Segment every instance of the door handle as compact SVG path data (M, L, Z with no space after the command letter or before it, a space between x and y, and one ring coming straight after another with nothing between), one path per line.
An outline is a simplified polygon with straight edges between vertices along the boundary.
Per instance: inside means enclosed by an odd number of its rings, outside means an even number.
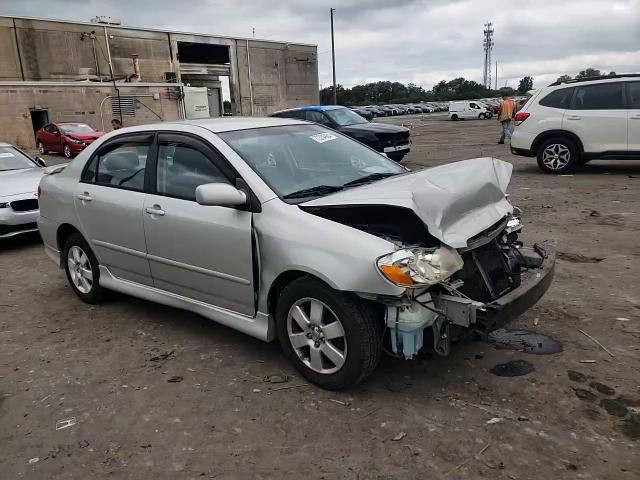
M576 115L570 115L566 118L569 120L581 120L581 117Z
M145 212L151 215L163 216L165 215L165 211L158 205L154 205L151 207L147 207L145 208Z
M640 115L634 115L629 118L634 119L640 120Z
M92 201L92 197L91 196L88 192L84 192L83 194L78 194L77 197L80 200L84 202L88 202Z

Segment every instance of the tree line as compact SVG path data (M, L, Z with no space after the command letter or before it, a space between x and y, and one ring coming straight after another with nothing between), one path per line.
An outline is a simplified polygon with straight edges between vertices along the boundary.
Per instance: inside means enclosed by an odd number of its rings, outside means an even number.
M505 94L510 96L518 94L524 94L533 88L533 77L525 76L519 82L518 88L505 87L498 89L487 89L480 83L460 77L449 81L443 80L438 83L430 90L426 90L421 86L411 83L405 85L399 82L381 81L358 85L348 88L338 84L336 89L338 105L358 106L356 105L410 103L426 101L444 101L499 97ZM320 90L320 99L322 105L333 104L333 87L329 86ZM586 68L575 75L577 79L604 75L600 70L593 68ZM573 79L568 75L562 75L557 81L565 81ZM615 71L608 74L615 75Z

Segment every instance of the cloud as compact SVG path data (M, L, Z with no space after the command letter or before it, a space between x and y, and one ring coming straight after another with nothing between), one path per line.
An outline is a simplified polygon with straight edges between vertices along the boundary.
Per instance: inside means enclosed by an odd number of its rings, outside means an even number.
M522 76L533 75L536 86L548 83L564 73L573 74L589 66L608 71L624 72L637 71L640 61L640 0L575 0L568 2L553 0L453 0L295 0L274 2L270 0L202 0L185 6L172 0L0 0L0 10L6 14L33 16L49 15L64 19L87 20L96 15L109 15L122 18L126 25L249 37L255 27L257 38L318 44L320 83L327 86L331 81L331 65L329 25L329 8L335 7L336 59L338 81L346 86L368 81L387 80L416 83L429 88L440 80L463 76L477 81L481 79L483 62L482 33L484 21L491 20L495 27L495 47L492 58L498 61L499 83L514 86Z

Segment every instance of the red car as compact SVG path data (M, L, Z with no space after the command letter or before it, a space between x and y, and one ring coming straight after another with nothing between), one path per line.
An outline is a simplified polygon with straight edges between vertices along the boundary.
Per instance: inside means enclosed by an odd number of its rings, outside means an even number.
M36 132L37 147L40 154L46 154L50 152L62 153L67 158L71 158L79 153L88 145L104 134L104 132L100 132L95 130L87 124L74 122L64 122L47 124Z

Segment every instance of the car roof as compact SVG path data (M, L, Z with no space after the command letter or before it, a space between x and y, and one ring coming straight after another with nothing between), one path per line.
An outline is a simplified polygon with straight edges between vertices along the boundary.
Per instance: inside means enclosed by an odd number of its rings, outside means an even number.
M326 111L342 109L347 107L336 105L325 105L323 106L305 106L282 110L273 113L278 113L294 111Z
M212 118L185 120L169 122L165 122L158 124L148 124L129 128L137 130L155 130L160 124L165 130L167 126L174 125L189 125L202 127L214 133L260 128L293 125L309 125L309 122L289 118L271 117L220 117L218 118Z
M0 147L10 147L15 148L14 146L8 143L2 142L0 142Z

